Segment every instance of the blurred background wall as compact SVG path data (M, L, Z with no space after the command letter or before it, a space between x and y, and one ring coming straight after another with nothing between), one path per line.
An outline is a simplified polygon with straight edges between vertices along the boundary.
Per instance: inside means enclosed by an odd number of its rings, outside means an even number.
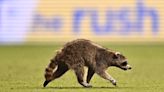
M164 0L121 0L86 0L88 1L80 0L22 0L0 0L0 44L7 43L14 43L37 42L59 42L66 41L78 38L84 38L92 40L100 41L127 42L164 42Z

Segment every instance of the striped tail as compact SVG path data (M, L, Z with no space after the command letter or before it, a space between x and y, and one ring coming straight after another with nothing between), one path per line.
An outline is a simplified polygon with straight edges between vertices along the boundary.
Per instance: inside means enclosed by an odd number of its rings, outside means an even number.
M46 80L43 85L45 87L53 78L54 69L57 67L57 62L52 59L50 63L46 69L45 70L45 75L44 75Z

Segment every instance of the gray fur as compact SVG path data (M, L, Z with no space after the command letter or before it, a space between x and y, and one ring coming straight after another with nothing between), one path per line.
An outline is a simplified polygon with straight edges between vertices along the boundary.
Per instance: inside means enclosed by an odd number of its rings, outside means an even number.
M124 62L128 62L127 61L126 57L121 54L110 50L88 40L82 39L78 39L73 41L66 43L63 48L57 52L56 56L53 57L55 58L52 58L50 63L48 67L46 68L45 75L46 80L44 84L44 87L51 81L61 76L70 69L72 69L74 70L77 77L78 82L83 86L86 87L91 87L91 85L89 83L95 72L103 78L110 81L113 85L116 85L116 80L106 72L107 68L111 66L115 66L125 70L130 69L131 69L131 67L127 67L127 63L126 65L121 64ZM86 83L84 80L84 66L88 67L88 71ZM57 69L54 73L54 70L57 66Z

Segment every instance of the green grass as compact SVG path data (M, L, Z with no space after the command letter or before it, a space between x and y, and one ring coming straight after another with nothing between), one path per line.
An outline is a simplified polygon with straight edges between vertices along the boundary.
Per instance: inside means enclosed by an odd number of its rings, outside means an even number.
M129 59L129 64L133 66L133 69L130 71L124 71L117 68L109 68L108 71L117 81L118 87L114 87L111 83L101 78L97 75L94 75L93 79L91 81L93 88L84 88L80 86L77 82L74 72L72 70L68 71L65 75L58 79L52 82L45 88L41 87L44 81L44 75L43 77L45 67L46 67L49 62L49 59L55 54L55 50L61 48L61 46L59 45L30 45L8 46L0 46L0 92L87 92L85 91L94 92L164 92L164 44L151 44L145 45L147 44L137 45L132 44L130 45L127 44L125 45L118 44L114 45L108 44L104 44L104 46L121 52Z

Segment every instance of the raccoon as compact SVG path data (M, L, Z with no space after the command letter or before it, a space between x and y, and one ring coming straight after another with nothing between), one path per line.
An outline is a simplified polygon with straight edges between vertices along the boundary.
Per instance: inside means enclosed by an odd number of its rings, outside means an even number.
M125 56L118 52L113 51L103 47L89 40L83 39L79 39L72 41L65 44L61 50L57 51L56 55L50 60L50 64L48 66L45 70L45 81L43 85L45 87L46 87L48 83L60 77L66 72L70 69L74 70L75 73L77 77L78 83L82 85L84 87L93 87L89 83L91 79L95 73L99 75L101 77L109 81L114 85L116 85L116 80L110 75L106 72L107 68L111 66L114 66L120 68L124 70L128 70L132 68L129 64L128 65L127 59ZM84 72L84 67L88 67L88 71L86 80L84 80L84 76L85 70Z

